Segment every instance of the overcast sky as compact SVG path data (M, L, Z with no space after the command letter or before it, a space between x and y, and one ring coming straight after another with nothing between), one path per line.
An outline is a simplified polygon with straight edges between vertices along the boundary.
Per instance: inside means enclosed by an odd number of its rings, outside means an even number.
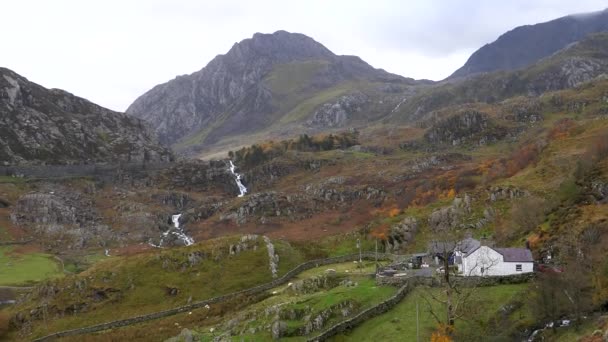
M35 82L49 88L61 88L114 110L123 111L140 95L155 85L202 68L216 55L226 53L234 43L251 36L256 32L270 33L278 30L305 33L338 54L357 55L375 67L405 76L438 80L445 78L463 64L476 49L495 40L499 35L517 26L546 21L569 14L601 10L607 6L605 1L589 0L520 0L498 1L470 0L378 0L368 1L346 0L269 1L139 0L0 0L2 15L0 22L0 66L7 67Z

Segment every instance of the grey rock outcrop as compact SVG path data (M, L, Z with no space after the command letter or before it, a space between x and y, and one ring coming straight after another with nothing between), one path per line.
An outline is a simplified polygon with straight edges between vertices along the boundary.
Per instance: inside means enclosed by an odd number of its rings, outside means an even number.
M354 93L352 94L342 96L333 102L324 104L318 109L314 113L310 119L306 123L308 126L325 128L342 127L353 114L362 110L362 105L369 99L364 93Z
M170 151L158 145L154 136L150 129L143 121L104 108L59 89L46 89L7 69L0 67L0 162L6 165L29 164L69 164L103 162L149 162L168 161L173 158Z
M83 194L73 190L59 189L55 191L30 193L20 198L12 209L11 218L14 223L28 229L33 233L39 236L42 243L50 247L60 247L70 249L75 249L87 246L103 246L117 238L110 228L102 223L99 214L93 209L92 202Z
M471 212L471 200L470 196L465 194L465 197L456 197L450 206L445 207L434 210L429 217L429 226L433 232L440 232L460 227L464 217Z
M397 224L390 227L387 238L385 241L386 252L396 252L400 250L400 248L404 246L412 240L418 230L418 223L416 219L412 217L407 217Z
M508 199L512 199L529 196L530 195L529 191L518 189L519 188L494 186L487 189L489 200L493 202L500 200Z
M471 142L480 145L500 139L506 134L505 130L493 130L489 129L492 124L487 114L475 111L465 111L440 121L431 127L425 134L425 139L431 143L448 144L456 146L467 142Z
M273 340L277 340L284 336L287 331L287 323L283 321L275 321L272 325L271 332Z

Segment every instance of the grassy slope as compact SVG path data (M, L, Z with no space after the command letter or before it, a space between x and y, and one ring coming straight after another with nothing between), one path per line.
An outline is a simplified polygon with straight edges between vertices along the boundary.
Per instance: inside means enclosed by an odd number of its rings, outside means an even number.
M296 277L292 282L320 275L330 268L336 270L337 277L357 282L358 286L348 287L341 285L328 290L321 290L308 294L294 294L289 291L289 287L285 285L269 291L276 294L260 302L254 304L240 311L237 316L248 316L256 317L255 321L247 324L239 329L255 327L262 330L254 334L242 334L235 340L258 341L273 341L270 333L266 327L273 323L275 317L268 317L263 314L269 307L280 305L285 310L293 309L298 310L310 310L313 317L324 310L341 303L348 302L355 303L356 307L353 314L378 303L395 293L396 288L387 286L376 286L375 281L365 274L373 271L374 265L370 262L366 262L364 267L360 272L353 263L336 264L326 265L306 271ZM204 326L196 329L201 332L202 341L211 341L219 332L207 333L214 326ZM297 329L305 324L303 320L287 320L288 326L292 329ZM326 327L338 322L345 318L333 316L325 323ZM294 336L283 338L287 341L305 341L305 337ZM228 321L233 317L224 317L223 322Z
M86 271L75 276L68 277L57 284L64 289L52 299L52 305L64 307L81 302L89 303L85 313L70 315L48 322L46 327L39 325L34 327L34 336L40 336L50 332L90 325L170 308L186 304L191 296L193 301L201 300L236 291L272 280L268 264L268 255L264 244L259 242L257 250L249 250L237 255L228 255L228 245L235 242L237 238L230 237L202 242L193 246L145 253L129 257L112 257L96 264ZM299 257L283 253L280 270L293 268ZM205 255L201 263L188 267L188 255L193 252L200 252ZM92 294L100 290L106 291L109 299L99 302L93 300ZM16 306L15 310L28 310L36 305L37 299L22 306ZM165 289L169 287L180 289L176 296L169 296ZM84 282L85 286L83 291L77 291L77 282ZM113 288L120 292L112 292ZM284 250L285 246L277 247Z
M414 341L416 337L416 302L419 308L420 341L428 341L432 332L438 324L429 312L426 302L421 296L427 296L422 288L417 288L392 310L386 313L367 321L347 334L335 337L332 341ZM492 316L503 306L526 291L527 285L506 285L478 288L475 298L480 302L478 317L483 321ZM476 329L476 325L461 320L456 326L456 330ZM438 313L441 309L439 305L433 302L433 309ZM432 289L433 293L440 296L439 289Z
M44 253L31 253L23 254L14 252L14 247L8 246L0 246L0 285L11 285L15 286L24 285L29 285L32 283L61 276L62 272L56 261L52 259L52 256Z

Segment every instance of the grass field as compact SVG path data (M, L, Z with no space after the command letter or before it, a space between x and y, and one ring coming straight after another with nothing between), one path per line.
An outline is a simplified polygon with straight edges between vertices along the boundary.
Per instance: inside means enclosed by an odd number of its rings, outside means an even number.
M420 341L429 341L431 334L438 325L430 313L426 301L421 297L426 294L421 288L417 288L392 310L386 313L367 321L347 334L336 336L332 341L416 341L416 304L419 308ZM477 324L473 322L480 318L482 323L495 314L500 308L516 296L526 290L528 284L520 284L478 288L476 298L481 304L476 318L470 322L459 321L456 325L456 330L465 331L469 329L477 329ZM434 304L433 308L437 312L441 312L438 304ZM439 289L433 289L434 296L439 294Z
M2 246L0 249L0 285L6 286L9 285L26 285L43 280L51 278L58 277L62 275L60 267L57 263L50 255L42 253L32 253L22 254L14 252L14 247L8 246Z

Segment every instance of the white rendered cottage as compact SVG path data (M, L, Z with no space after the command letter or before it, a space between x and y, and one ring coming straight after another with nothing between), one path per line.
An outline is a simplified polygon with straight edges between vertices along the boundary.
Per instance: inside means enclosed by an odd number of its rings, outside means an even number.
M533 272L533 259L531 251L525 248L497 248L486 246L482 246L479 241L472 239L465 239L459 245L454 254L454 260L459 269L459 272L464 276L503 276Z

